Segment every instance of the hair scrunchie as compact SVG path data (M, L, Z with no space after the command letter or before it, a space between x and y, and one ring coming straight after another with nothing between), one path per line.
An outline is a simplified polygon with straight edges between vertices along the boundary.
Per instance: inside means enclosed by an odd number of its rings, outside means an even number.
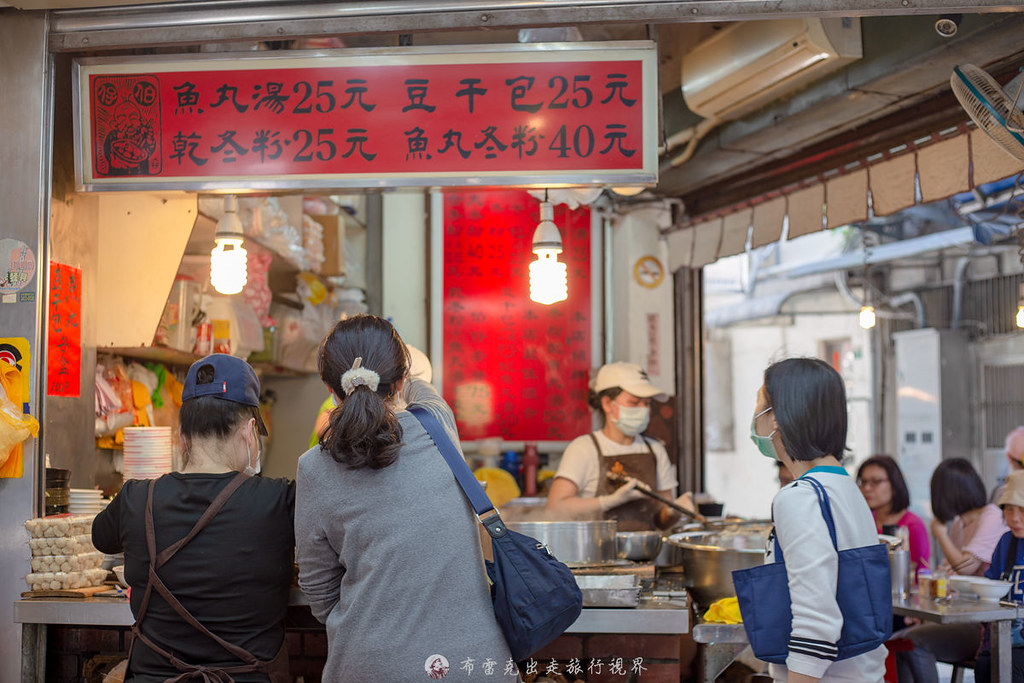
M351 395L354 390L359 386L367 386L371 391L376 392L380 381L380 375L371 369L361 367L362 357L357 357L354 361L350 369L343 373L341 377L341 386L346 396Z

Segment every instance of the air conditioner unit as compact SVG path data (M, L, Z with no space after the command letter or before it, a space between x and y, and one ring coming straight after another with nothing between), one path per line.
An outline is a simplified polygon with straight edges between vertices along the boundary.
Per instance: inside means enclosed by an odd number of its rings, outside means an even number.
M860 21L854 18L834 19L796 19L739 22L728 26L684 55L682 62L682 90L687 107L704 118L734 119L862 57Z

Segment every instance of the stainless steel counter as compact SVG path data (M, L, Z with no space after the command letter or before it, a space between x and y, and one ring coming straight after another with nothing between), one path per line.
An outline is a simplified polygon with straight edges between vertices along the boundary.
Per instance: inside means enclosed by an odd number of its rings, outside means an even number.
M579 619L568 629L567 633L592 633L681 634L689 632L690 614L688 599L676 597L671 598L649 597L642 598L637 608L585 608ZM84 625L93 626L130 626L134 622L127 599L94 597L80 600L40 599L14 601L14 622L24 624ZM307 604L299 590L293 590L291 605L298 606Z

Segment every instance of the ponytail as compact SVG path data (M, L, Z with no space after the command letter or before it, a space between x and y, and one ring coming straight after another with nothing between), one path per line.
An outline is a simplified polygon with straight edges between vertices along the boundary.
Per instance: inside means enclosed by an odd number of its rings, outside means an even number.
M325 340L321 349L319 362L321 378L340 400L340 405L331 412L328 427L320 437L320 446L338 462L352 469L382 469L396 462L401 446L402 428L392 406L399 382L407 373L409 363L407 349L390 323L376 316L359 315L339 322ZM343 375L361 367L364 375L368 372L377 380L372 382L343 381Z
M320 444L335 460L353 469L368 467L372 469L382 469L394 463L401 445L402 429L394 412L378 394L364 386L357 388L343 400L341 405L331 412L329 425L321 437Z

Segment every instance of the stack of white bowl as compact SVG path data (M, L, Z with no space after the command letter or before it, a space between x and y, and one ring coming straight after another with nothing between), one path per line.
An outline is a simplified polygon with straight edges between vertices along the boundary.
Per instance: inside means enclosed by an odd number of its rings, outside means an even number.
M125 479L153 479L172 471L172 447L170 427L130 427L124 429L124 451L122 472Z
M73 515L81 514L94 515L103 510L106 506L108 501L104 500L101 491L93 489L82 489L70 488L70 495L69 512Z

